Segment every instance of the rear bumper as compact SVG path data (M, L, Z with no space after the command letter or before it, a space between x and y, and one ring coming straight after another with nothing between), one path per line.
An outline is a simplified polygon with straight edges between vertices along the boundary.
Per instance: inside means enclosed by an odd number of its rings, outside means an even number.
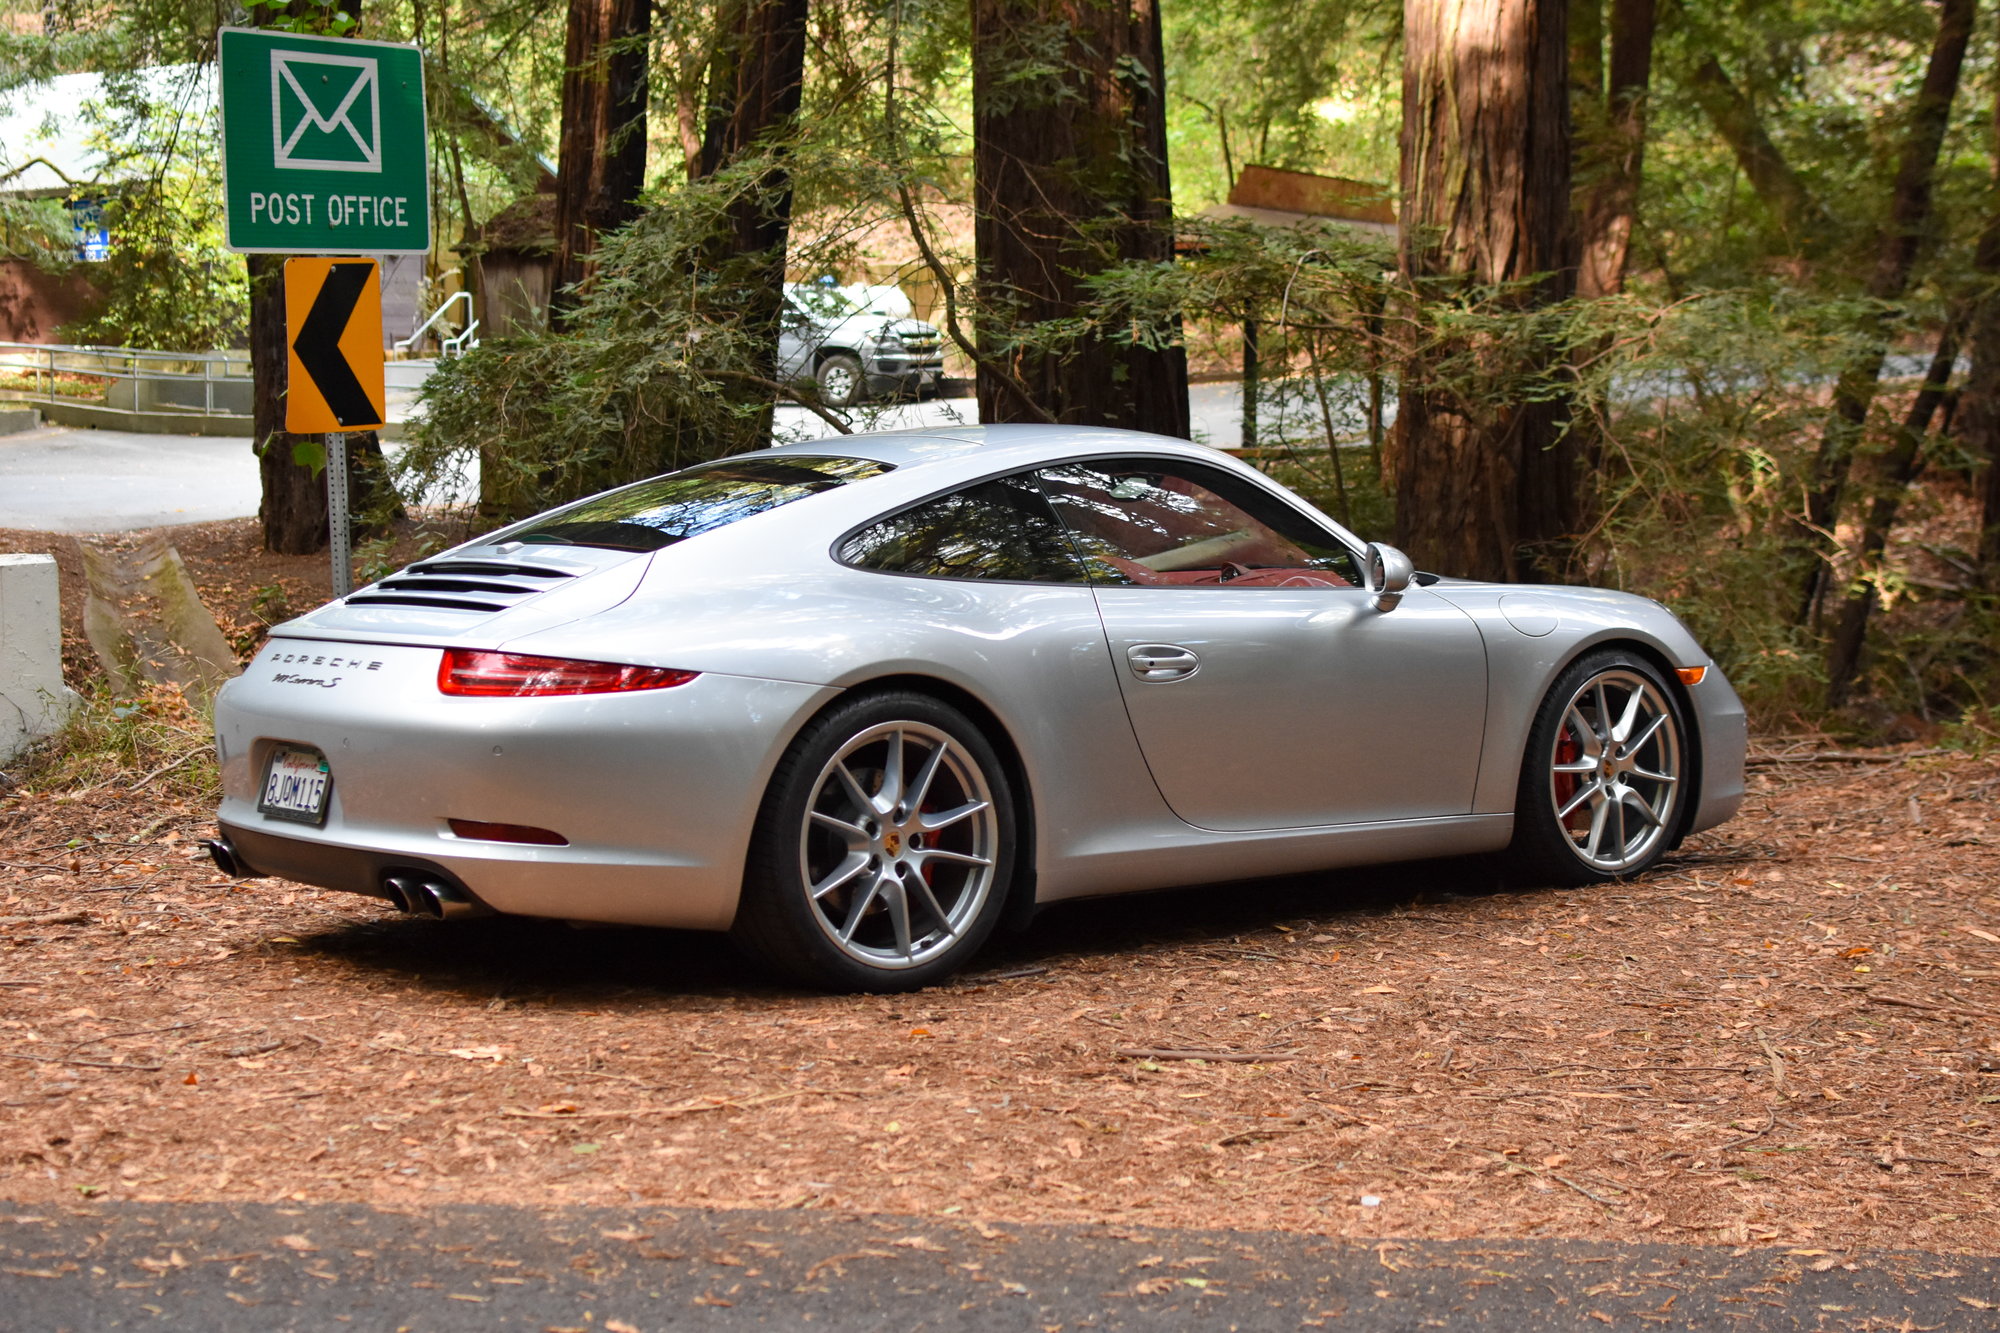
M436 871L500 913L636 924L724 930L733 921L751 827L777 757L806 716L836 691L822 687L710 673L670 689L609 695L519 699L446 698L435 687L439 649L383 645L367 649L379 666L302 686L296 674L266 670L261 658L219 694L215 716L225 795L218 816L224 833L249 868L324 887L382 897L383 876L395 871ZM332 783L324 827L267 818L256 807L265 761L279 743L312 746L326 756ZM456 837L452 818L556 830L568 845L535 845ZM344 645L290 642L285 649L345 659Z

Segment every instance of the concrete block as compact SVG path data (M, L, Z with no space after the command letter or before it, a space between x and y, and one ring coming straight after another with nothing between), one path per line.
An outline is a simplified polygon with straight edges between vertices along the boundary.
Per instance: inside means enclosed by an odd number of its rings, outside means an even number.
M9 762L36 740L58 730L79 699L62 681L60 611L58 573L54 556L43 554L0 554L0 765Z
M0 403L0 435L14 434L38 429L42 423L42 414L35 408Z

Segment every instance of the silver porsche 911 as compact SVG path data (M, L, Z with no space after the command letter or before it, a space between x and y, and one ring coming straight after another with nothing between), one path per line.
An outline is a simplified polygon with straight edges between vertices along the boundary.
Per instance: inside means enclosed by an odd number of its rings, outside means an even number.
M1258 472L1202 445L1098 428L999 426L857 435L730 457L589 498L474 540L281 626L216 704L225 793L214 855L230 873L279 875L443 917L482 912L726 931L762 962L810 984L881 991L920 987L965 964L1000 923L1057 900L1405 859L1500 851L1530 882L1573 885L1643 872L1687 835L1726 820L1741 802L1746 719L1731 686L1674 615L1649 599L1599 590L1460 582L1415 572L1400 551L1360 540Z

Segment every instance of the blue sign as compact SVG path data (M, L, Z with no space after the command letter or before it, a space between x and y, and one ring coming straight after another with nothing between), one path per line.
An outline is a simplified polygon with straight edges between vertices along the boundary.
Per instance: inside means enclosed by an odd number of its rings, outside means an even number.
M71 217L75 259L85 262L102 262L109 258L110 241L104 218L105 199L72 199L67 202Z

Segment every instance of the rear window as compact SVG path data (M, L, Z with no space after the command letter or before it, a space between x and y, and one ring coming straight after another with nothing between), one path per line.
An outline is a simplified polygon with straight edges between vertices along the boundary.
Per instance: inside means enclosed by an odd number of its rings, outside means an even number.
M506 536L505 540L529 544L572 545L644 552L653 551L826 490L893 470L891 464L849 457L803 456L727 459L677 472L592 498L555 511Z

